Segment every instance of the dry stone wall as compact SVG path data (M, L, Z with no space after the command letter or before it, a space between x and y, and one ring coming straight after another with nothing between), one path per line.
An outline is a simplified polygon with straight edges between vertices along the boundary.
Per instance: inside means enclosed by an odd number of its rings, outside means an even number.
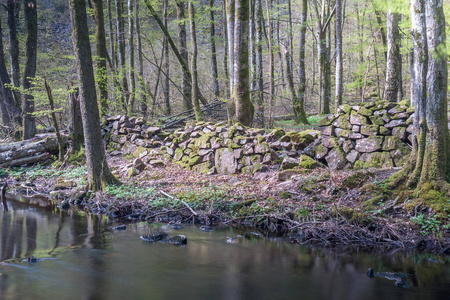
M380 101L357 106L341 105L336 114L329 115L319 123L319 130L310 130L299 132L276 129L267 134L263 129L248 128L239 124L228 126L224 123L217 124L202 122L187 126L172 133L163 132L161 128L149 126L144 119L121 116L109 117L103 120L103 135L112 148L139 157L146 163L150 163L150 158L145 159L149 152L158 153L186 168L209 174L231 174L240 173L253 174L271 170L296 170L326 165L334 170L371 167L391 167L402 166L410 153L410 135L412 131L412 115L414 111L406 102L394 103Z

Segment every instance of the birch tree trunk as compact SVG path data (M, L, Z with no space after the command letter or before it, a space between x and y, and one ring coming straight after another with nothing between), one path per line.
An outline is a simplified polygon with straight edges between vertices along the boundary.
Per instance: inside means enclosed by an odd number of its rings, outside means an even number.
M92 59L89 41L89 34L87 22L86 7L85 0L69 0L72 28L72 35L75 58L77 69L84 136L86 156L86 160L88 172L88 189L94 191L101 191L106 184L116 184L120 182L111 174L106 159L105 151L101 134L99 112L96 94Z
M27 35L26 40L26 59L23 80L23 88L25 92L23 104L23 139L31 139L36 133L36 128L35 119L33 115L35 108L34 97L26 93L32 86L32 80L34 79L36 72L37 48L37 11L36 0L25 0L24 5L24 12L26 32Z

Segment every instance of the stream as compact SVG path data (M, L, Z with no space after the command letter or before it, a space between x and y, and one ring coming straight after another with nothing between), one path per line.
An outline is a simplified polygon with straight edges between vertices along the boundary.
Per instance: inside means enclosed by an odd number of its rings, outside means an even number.
M381 254L354 250L338 251L311 248L291 244L285 238L231 238L245 234L245 231L228 227L216 227L210 232L200 231L199 226L187 225L178 231L165 224L134 223L126 225L126 230L113 230L115 226L121 225L106 217L75 210L61 211L41 199L29 199L9 195L0 207L0 299L65 299L296 299L428 299L449 299L450 285L450 257L397 251ZM172 236L183 233L188 239L187 245L177 246L164 243L149 243L140 239L141 235L153 233L162 230ZM366 271L371 267L374 271L374 278L369 278ZM37 262L28 262L28 257L37 257ZM403 287L397 286L398 278L404 283Z

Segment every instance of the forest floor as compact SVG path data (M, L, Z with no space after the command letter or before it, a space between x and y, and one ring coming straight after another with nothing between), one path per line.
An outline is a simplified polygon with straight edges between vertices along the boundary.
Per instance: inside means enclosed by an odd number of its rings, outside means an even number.
M440 207L432 200L430 205L425 200L431 195L414 195L413 191L399 192L389 190L386 180L400 169L374 169L354 171L334 171L324 168L302 172L284 181L279 180L277 171L270 171L254 175L206 175L184 169L168 161L162 166L148 167L134 177L128 177L127 172L132 163L132 157L118 155L109 157L108 161L114 174L124 183L120 186L107 187L106 191L94 195L82 192L86 181L86 167L71 165L60 169L53 166L41 166L26 168L13 168L3 172L2 181L8 183L10 193L45 196L51 198L63 209L81 209L100 214L107 214L119 223L142 221L176 224L189 222L201 224L206 227L221 223L231 226L248 227L267 235L286 235L291 242L332 248L345 247L389 249L395 248L407 250L416 249L423 251L450 254L450 227L449 222L450 204L447 198Z

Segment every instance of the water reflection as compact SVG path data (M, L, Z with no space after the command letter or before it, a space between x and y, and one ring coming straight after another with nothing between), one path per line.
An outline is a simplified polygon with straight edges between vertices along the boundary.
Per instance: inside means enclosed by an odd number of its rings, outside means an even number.
M450 284L450 272L448 266L430 262L425 255L407 255L393 252L388 255L360 253L356 250L344 252L331 252L291 245L280 239L240 239L238 244L226 244L226 239L243 233L238 230L227 228L206 233L191 225L177 232L165 225L131 224L126 231L113 231L107 218L78 211L61 211L40 202L6 198L6 209L0 215L1 232L0 299L225 299L379 299L385 297L392 299L446 299ZM188 237L187 247L178 247L161 243L152 244L141 241L138 236L163 229L171 235L183 234ZM369 266L378 272L402 272L408 274L410 289L398 289L392 281L379 277L370 279L365 275ZM29 263L22 260L31 255L42 259L37 263Z

